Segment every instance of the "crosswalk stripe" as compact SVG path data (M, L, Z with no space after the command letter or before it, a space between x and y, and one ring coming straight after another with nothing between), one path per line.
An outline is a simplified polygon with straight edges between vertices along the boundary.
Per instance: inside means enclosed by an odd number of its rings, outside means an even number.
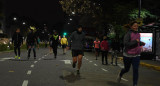
M28 80L24 80L22 86L28 86Z

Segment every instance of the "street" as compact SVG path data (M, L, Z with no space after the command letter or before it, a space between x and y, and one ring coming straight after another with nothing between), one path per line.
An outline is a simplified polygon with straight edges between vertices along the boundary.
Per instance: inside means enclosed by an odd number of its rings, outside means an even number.
M21 60L16 60L13 58L15 53L11 52L0 53L0 86L132 86L132 69L123 77L121 82L119 85L116 81L117 76L120 70L123 66L122 61L118 60L118 66L108 65L102 65L101 62L101 57L98 58L98 60L95 60L95 57L93 52L85 52L85 54L83 60L82 67L80 73L82 74L78 75L76 73L76 67L74 70L72 67L72 61L71 52L69 51L68 50L66 55L63 55L62 49L60 47L58 50L58 55L57 59L53 59L53 54L49 54L49 49L45 48L40 48L42 49L37 50L37 58L35 61L33 58L33 53L31 53L31 57L30 60L26 60L27 58L27 54L26 50L23 50L21 54ZM140 67L139 70L139 79L138 86L160 86L160 72L144 67ZM109 59L109 64L110 62L110 57Z

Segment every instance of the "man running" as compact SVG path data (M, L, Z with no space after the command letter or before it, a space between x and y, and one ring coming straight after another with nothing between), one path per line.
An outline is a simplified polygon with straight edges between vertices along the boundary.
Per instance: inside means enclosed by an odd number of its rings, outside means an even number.
M55 60L57 57L57 50L59 42L59 36L55 30L52 32L54 32L53 36L51 36L50 40L51 46L53 50Z
M78 30L72 33L68 42L68 47L67 48L68 50L71 46L72 50L73 64L72 65L74 69L76 67L77 59L78 57L78 67L77 74L80 74L80 71L79 71L81 67L82 63L82 58L84 54L83 49L84 47L85 33L82 32L82 26L78 26L77 29ZM72 44L71 42L72 40Z
M21 59L20 56L20 48L23 43L23 39L21 34L20 33L20 29L18 28L12 37L12 44L14 44L14 45L15 59L19 58L17 59ZM18 50L18 57L17 54L17 48Z
M36 48L37 39L32 29L30 29L30 31L28 35L27 34L27 38L26 42L27 40L28 50L28 59L29 61L30 57L31 50L33 47L34 59L36 59L36 52L35 48Z
M64 35L62 39L61 38L61 43L63 50L63 54L67 53L66 52L66 46L68 45L68 41L66 37Z

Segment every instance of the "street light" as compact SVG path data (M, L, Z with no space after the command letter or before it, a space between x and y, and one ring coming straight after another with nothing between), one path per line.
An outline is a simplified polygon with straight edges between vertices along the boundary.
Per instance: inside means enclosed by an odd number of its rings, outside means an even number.
M23 26L24 25L27 23L23 22Z
M76 12L72 12L73 16L75 13Z
M15 17L12 19L15 21L18 19Z
M68 24L70 24L69 22Z
M72 18L69 19L72 21Z

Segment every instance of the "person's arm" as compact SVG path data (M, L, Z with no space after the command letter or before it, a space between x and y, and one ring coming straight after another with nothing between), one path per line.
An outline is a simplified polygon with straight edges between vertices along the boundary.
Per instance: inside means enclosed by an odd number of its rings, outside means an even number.
M68 47L71 47L71 41L73 40L74 34L75 33L72 33L68 41Z
M101 50L104 50L103 44L103 40L100 44Z
M136 40L130 41L131 39L131 35L130 37L131 33L132 32L129 32L125 35L124 40L124 46L128 48L130 48L134 47L138 45L138 41Z

